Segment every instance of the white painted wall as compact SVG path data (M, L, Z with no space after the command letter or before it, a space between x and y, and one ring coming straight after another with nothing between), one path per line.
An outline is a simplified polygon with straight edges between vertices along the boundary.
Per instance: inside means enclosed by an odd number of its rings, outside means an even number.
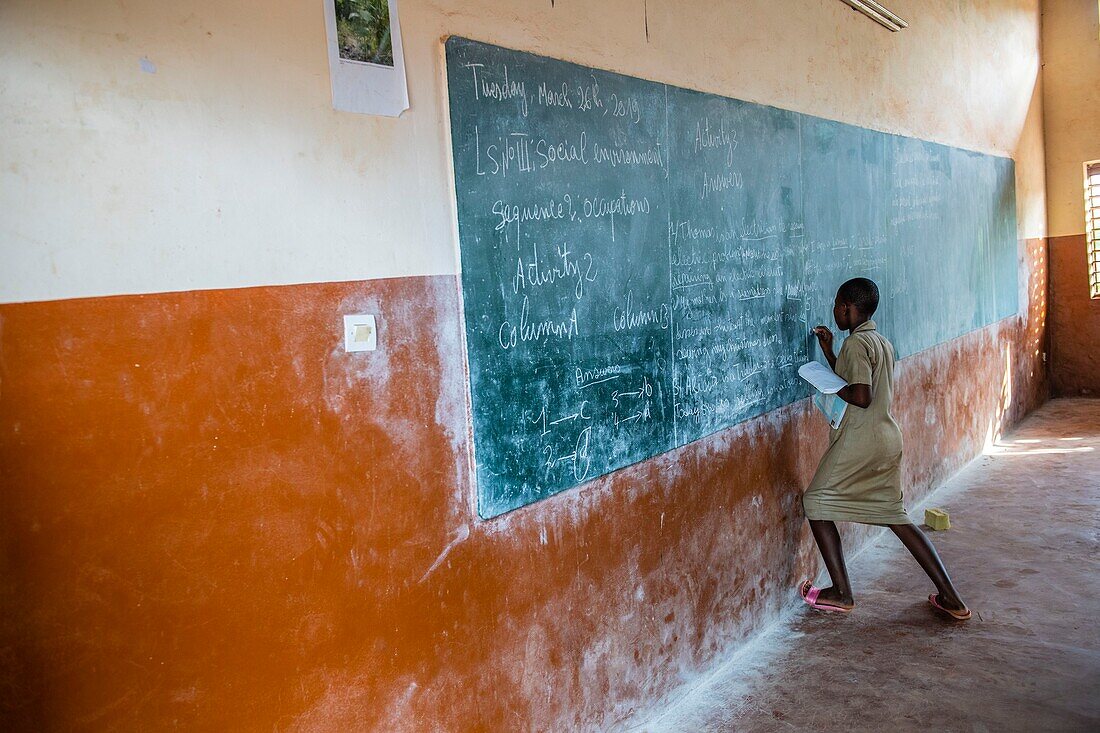
M1046 143L1050 237L1079 235L1085 232L1083 163L1100 159L1100 29L1100 4L1095 0L1046 0L1043 4L1042 23L1044 74L1046 80L1044 92L1045 138Z
M401 8L411 107L399 120L352 115L331 110L321 2L98 0L5 0L0 5L0 302L161 291L453 273L457 266L451 183L446 146L441 38L452 33L640 76L1018 159L1020 236L1046 235L1039 79L1038 0L890 0L889 6L912 23L910 29L893 35L834 0L743 0L733 4L696 0L557 0L402 1ZM155 75L139 69L142 56L157 66ZM648 4L649 40L642 12Z

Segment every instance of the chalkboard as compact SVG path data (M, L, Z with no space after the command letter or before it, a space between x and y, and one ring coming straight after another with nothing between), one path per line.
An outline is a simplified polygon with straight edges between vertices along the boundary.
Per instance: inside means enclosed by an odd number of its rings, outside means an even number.
M1017 312L1014 170L1012 161L451 37L445 43L479 511L487 519L689 442L809 395L795 370L818 354L809 327L830 321L836 286L852 276L872 277L884 297L875 321L905 356Z

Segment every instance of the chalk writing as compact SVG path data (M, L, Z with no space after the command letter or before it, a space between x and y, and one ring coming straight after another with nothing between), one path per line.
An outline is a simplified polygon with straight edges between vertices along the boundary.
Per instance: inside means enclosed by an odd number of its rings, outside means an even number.
M796 368L819 353L809 328L828 319L837 285L855 274L874 277L884 293L880 327L891 337L897 313L916 313L930 301L945 305L947 328L922 322L903 331L905 353L1005 311L987 285L1015 267L1013 219L1002 202L1012 200L1012 170L989 165L989 157L467 41L451 37L446 45L462 288L480 515L494 516L807 396Z

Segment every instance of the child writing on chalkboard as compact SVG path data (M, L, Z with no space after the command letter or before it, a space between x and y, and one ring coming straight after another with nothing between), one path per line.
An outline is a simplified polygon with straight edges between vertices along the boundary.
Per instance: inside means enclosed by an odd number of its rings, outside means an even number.
M832 586L821 590L807 580L800 588L800 596L815 609L847 613L855 606L844 560L836 520L888 526L907 548L939 590L928 598L933 607L953 619L966 620L971 614L954 587L933 545L921 530L913 525L903 509L901 483L902 435L890 412L893 386L894 348L878 331L872 317L880 301L876 283L863 277L844 282L834 299L833 316L839 329L849 331L838 356L833 353L833 334L825 325L812 329L829 364L848 384L836 394L849 405L838 428L831 433L830 443L802 500L814 537L832 581Z

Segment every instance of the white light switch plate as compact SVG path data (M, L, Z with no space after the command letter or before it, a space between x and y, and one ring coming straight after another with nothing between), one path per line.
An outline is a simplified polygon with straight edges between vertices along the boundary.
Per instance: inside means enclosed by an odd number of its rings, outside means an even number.
M346 352L374 351L377 347L377 335L376 320L374 315L358 314L360 315L347 315L343 316L344 324L345 346Z

